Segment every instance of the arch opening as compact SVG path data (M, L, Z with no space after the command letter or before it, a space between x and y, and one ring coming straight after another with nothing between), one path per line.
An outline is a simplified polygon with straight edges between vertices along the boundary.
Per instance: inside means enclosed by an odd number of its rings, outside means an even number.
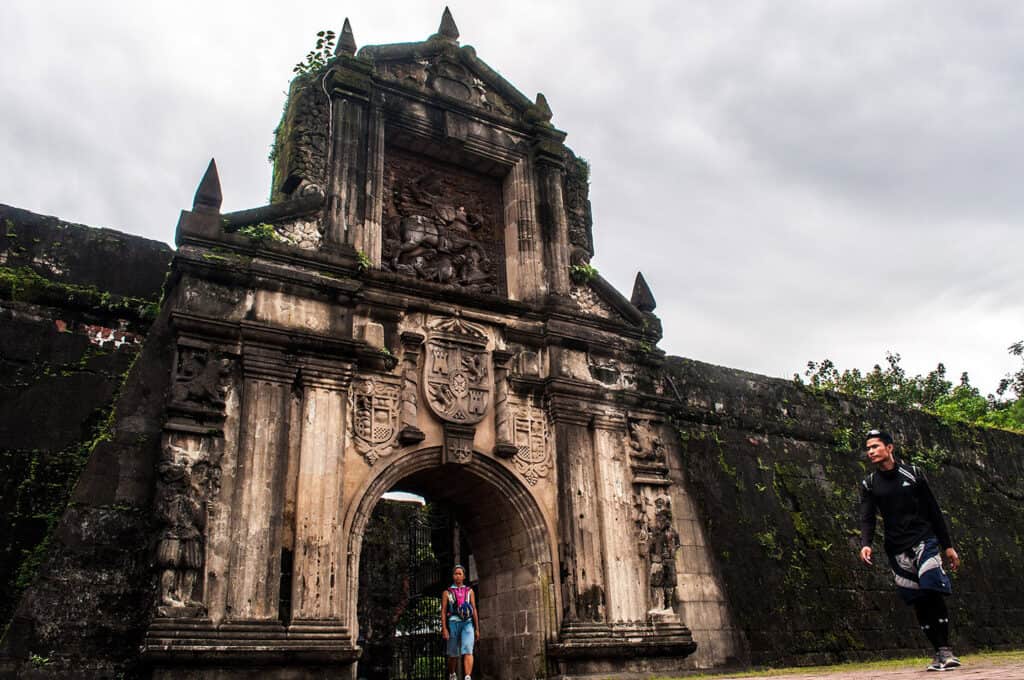
M357 674L370 680L390 678L446 679L440 635L440 606L442 591L451 583L451 570L456 561L465 565L477 599L480 637L476 644L474 678L533 678L548 675L545 648L555 629L555 608L552 584L552 555L541 511L525 486L496 461L478 453L469 465L442 464L439 449L429 449L405 456L367 486L352 523L350 554L354 563L348 572L358 577L358 586L349 590L358 600L350 610L365 651ZM425 506L383 498L384 492L403 492L424 498ZM381 627L381 607L394 606L387 615L394 625ZM401 564L383 567L381 555L388 555ZM435 636L432 643L424 640L427 632ZM407 651L410 643L418 648L412 655ZM381 584L382 575L391 581Z

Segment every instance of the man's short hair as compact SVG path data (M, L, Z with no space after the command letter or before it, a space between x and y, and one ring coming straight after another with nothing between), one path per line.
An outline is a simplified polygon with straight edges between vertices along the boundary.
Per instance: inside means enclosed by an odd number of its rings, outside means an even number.
M885 445L889 445L893 444L893 438L891 434L886 431L879 429L870 429L865 436L865 444L869 439L877 438L881 440Z

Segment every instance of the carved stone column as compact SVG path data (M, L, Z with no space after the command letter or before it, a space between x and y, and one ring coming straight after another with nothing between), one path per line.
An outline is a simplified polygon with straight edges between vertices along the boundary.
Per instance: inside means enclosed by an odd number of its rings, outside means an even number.
M243 352L243 377L242 420L232 524L234 541L231 552L228 591L229 618L239 620L277 620L280 583L280 559L285 471L287 455L289 401L295 370L287 365L282 352L258 347L246 347Z
M301 361L300 381L303 390L301 413L298 478L296 494L295 537L292 590L292 618L294 622L328 620L342 622L345 594L346 543L342 534L342 491L347 392L352 372L351 365L306 358Z
M643 574L645 564L638 555L634 518L635 512L631 473L626 452L628 437L625 415L614 410L594 415L594 461L598 491L599 522L606 578L608 620L613 621L644 621L648 610Z
M403 381L401 394L400 429L398 437L399 443L404 446L419 443L424 439L425 435L418 426L418 411L419 385L418 364L421 353L421 348L425 338L422 334L411 332L403 332L400 337L403 348L403 356L402 377Z
M544 261L547 280L550 292L559 295L568 295L570 288L569 268L570 264L568 230L568 223L563 196L564 170L562 159L548 144L541 144L535 151L538 200L538 212L540 219L544 245Z
M579 401L573 395L555 395L551 399L551 418L555 422L558 472L559 524L559 553L562 575L563 628L576 623L606 622L606 595L599 518L599 495L597 481L595 477L593 437L590 429L591 413L581 410Z
M544 276L544 267L541 240L537 223L536 194L534 188L534 174L529 156L519 160L504 179L503 193L506 225L506 259L508 291L510 297L519 300L531 300L542 299L549 289Z
M344 59L326 82L332 90L331 156L327 192L327 212L325 218L324 245L330 247L346 243L363 250L368 246L363 224L367 211L367 197L365 191L367 164L367 121L368 95L371 84L366 67L353 59Z
M515 455L517 451L517 447L514 441L513 424L513 419L508 397L508 382L509 362L515 354L506 350L495 350L492 354L494 365L495 397L495 429L496 433L495 454L503 458L509 458Z

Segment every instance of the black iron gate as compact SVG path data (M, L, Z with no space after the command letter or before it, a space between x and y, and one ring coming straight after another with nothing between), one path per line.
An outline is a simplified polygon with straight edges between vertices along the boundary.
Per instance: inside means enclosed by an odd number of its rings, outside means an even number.
M441 594L449 580L448 568L452 563L452 522L450 511L435 504L421 505L381 501L375 509L364 536L360 567L360 591L359 610L360 644L364 648L357 675L368 680L444 680L446 676L444 648L440 616Z

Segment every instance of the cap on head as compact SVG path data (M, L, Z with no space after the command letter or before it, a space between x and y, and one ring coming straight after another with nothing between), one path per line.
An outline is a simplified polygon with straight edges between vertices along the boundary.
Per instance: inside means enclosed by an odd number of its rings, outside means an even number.
M453 567L452 572L456 571L454 570L461 569L465 575L466 571L464 565L459 564L455 564Z
M893 438L891 434L883 430L877 429L872 429L867 432L865 436L865 441L876 438L881 440L885 445L889 445L893 444Z

